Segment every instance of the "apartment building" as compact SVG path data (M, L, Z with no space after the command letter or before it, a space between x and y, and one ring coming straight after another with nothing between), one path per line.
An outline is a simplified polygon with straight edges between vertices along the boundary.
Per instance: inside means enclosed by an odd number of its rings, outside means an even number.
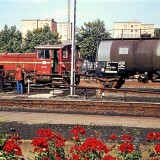
M22 20L21 23L21 30L24 38L25 36L26 35L28 30L31 31L32 31L38 28L42 28L46 25L48 25L50 27L51 31L57 32L57 22L54 21L54 19L46 19L42 20L38 19L30 19L26 20Z
M140 35L146 34L150 35L152 38L154 35L154 24L143 24L140 22L136 20L132 20L134 21L122 22L114 22L113 25L113 38L138 38L142 36Z
M42 28L46 25L48 25L50 27L51 31L58 32L59 34L59 36L62 42L70 42L71 40L71 23L69 26L68 22L55 22L54 19L43 19L45 20L37 19L31 19L27 20L22 20L21 23L21 30L24 38L25 36L26 35L28 30L31 31L32 31L38 28Z
M69 24L68 22L57 22L57 31L59 34L62 42L71 42L72 36L71 38L72 33L71 35L72 27L72 23Z

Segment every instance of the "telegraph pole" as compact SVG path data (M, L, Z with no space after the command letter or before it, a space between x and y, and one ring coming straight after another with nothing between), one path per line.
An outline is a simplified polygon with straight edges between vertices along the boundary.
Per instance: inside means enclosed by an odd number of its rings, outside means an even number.
M74 88L75 82L75 51L76 53L75 47L76 49L75 44L75 36L76 22L76 0L74 0L74 12L73 10L74 14L74 17L72 31L72 45L71 60L71 81L70 94L72 97L75 93L75 86Z

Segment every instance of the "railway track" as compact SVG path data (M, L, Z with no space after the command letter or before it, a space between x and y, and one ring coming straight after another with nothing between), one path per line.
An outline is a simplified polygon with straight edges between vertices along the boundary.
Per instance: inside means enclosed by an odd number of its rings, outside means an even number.
M67 113L88 114L93 114L112 115L118 115L139 116L145 116L160 117L160 103L150 102L134 102L114 101L110 101L103 99L98 99L94 98L90 99L85 99L82 97L74 96L76 97L70 97L64 97L45 99L39 99L16 97L12 98L6 97L7 98L1 97L0 100L0 110L11 111L22 111L43 112L50 112Z
M47 99L41 98L29 98L29 94L34 95L42 93L45 94L50 92L51 88L31 88L35 91L22 96L18 96L14 94L2 94L0 100L0 110L26 111L41 112L52 112L67 113L90 114L116 115L140 116L147 116L160 117L160 88L146 88L148 87L141 88L131 87L125 86L125 88L119 89L111 89L107 88L105 89L91 84L90 86L86 85L76 86L76 96L73 97L69 96L69 85L62 89L64 93L62 95L54 96L50 96L52 97Z

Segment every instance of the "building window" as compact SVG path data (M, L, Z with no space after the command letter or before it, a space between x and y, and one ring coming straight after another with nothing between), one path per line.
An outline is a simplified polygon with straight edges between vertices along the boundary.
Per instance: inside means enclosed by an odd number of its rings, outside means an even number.
M133 25L131 25L131 28L133 28Z
M136 28L138 28L138 25L133 26Z
M133 30L130 31L133 32Z

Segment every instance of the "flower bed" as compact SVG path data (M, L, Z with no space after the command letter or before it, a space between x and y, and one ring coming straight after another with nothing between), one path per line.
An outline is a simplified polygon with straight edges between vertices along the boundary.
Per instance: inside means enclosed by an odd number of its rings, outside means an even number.
M155 131L154 132L150 132L146 134L146 138L147 146L143 147L140 141L139 135L137 132L134 136L127 133L120 135L116 135L116 133L113 133L105 139L102 139L98 133L86 138L86 129L78 125L73 127L70 131L70 138L68 139L64 138L63 135L55 132L49 128L43 128L36 131L37 136L33 138L31 143L35 149L32 151L33 159L36 160L139 160L143 159L144 152L148 160L160 160L160 133ZM0 135L0 160L20 160L24 159L23 154L20 147L21 141L22 143L20 136L13 134L4 133ZM69 150L65 150L65 142L68 141L71 143ZM32 158L26 158L29 160Z

